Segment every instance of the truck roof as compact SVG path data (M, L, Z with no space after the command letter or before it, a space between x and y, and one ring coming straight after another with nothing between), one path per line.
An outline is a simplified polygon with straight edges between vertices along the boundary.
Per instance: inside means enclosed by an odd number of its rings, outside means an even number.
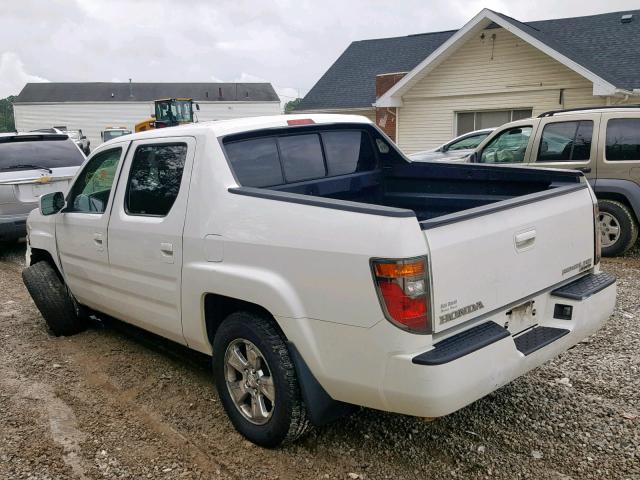
M346 123L353 123L372 124L370 120L364 116L336 114L298 114L294 115L283 115L265 116L201 122L181 125L168 128L155 129L118 137L102 145L107 145L124 140L130 141L143 139L162 138L170 136L187 136L201 133L208 131L212 132L218 137L238 133L269 128L286 127L292 126L289 122L299 120L310 120L317 124Z

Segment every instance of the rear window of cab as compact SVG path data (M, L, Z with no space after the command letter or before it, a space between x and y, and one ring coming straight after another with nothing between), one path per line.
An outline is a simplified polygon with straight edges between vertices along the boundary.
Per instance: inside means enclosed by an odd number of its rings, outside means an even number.
M306 129L297 133L287 133L268 135L263 134L256 138L230 139L223 141L226 154L238 181L242 186L257 187L267 187L374 170L378 168L378 159L370 132L361 129L317 130Z

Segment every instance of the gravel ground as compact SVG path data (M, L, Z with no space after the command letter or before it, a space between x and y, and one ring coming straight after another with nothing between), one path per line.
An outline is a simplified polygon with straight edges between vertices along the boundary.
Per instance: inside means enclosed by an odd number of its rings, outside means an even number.
M82 334L65 339L49 336L20 279L24 250L20 246L0 249L0 479L199 479L212 478L301 479L421 479L425 478L640 479L640 253L637 249L625 258L604 261L604 269L619 276L619 298L614 315L602 330L559 358L455 414L428 423L415 418L364 410L337 424L316 430L297 444L278 450L264 450L249 443L237 434L226 417L214 391L207 358L118 323L96 324Z

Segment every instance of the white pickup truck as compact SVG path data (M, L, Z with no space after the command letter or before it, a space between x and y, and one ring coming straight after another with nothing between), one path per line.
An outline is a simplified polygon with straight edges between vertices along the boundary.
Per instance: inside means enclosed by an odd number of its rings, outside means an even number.
M114 317L213 356L213 373L219 395L235 428L252 441L265 447L296 439L311 425L321 425L349 412L356 405L421 417L447 416L563 352L598 329L613 311L616 293L615 278L600 271L596 199L582 173L468 164L410 163L384 134L363 117L332 115L267 117L194 124L124 136L97 147L78 174L66 198L60 193L46 194L28 220L28 248L24 282L54 335L69 335L82 330L89 315Z

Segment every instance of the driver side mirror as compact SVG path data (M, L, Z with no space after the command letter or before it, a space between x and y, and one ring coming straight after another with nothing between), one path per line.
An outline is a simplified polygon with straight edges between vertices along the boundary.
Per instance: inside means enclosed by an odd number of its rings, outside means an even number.
M79 137L82 139L80 140L85 140L87 137L83 135L84 136Z
M65 201L64 194L61 192L52 192L54 193L43 194L39 199L39 209L42 215L47 216L60 212L64 207L66 202Z
M475 152L474 150L474 152L470 154L467 158L469 163L478 163L478 159L479 157L478 152Z

